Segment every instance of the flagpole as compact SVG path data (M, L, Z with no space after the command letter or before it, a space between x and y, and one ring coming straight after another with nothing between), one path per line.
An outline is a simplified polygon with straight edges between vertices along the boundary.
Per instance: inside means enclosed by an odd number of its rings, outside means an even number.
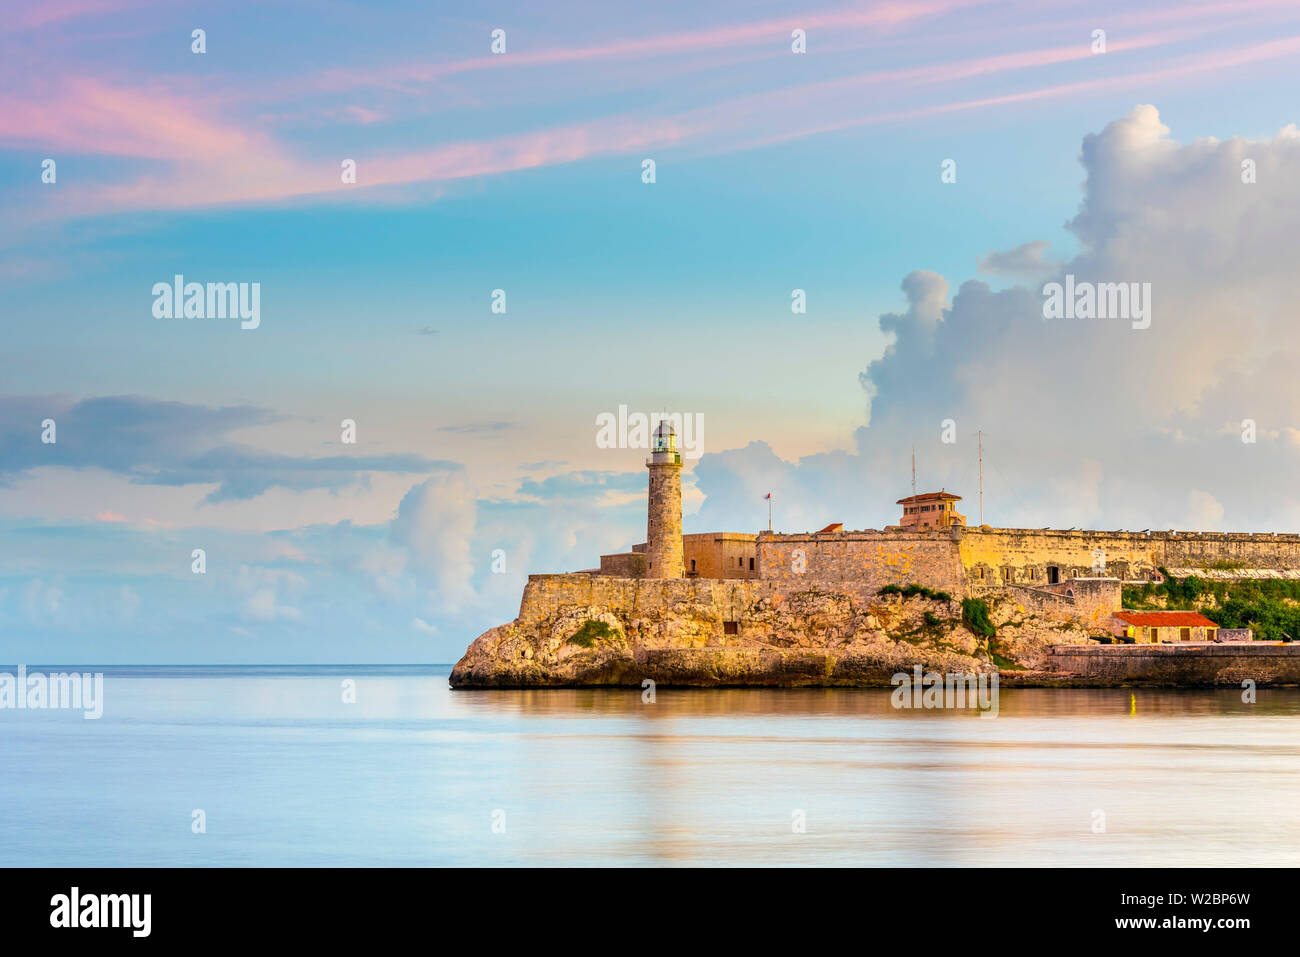
M770 492L768 496L769 508L769 532L773 531L772 530L772 501Z

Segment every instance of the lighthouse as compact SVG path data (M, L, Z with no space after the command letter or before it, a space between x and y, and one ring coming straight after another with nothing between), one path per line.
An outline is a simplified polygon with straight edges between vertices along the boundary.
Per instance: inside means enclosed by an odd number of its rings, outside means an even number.
M646 464L649 470L646 578L681 578L684 573L681 498L681 481L682 459L678 451L675 432L667 421L661 421L654 432L651 449L652 453Z

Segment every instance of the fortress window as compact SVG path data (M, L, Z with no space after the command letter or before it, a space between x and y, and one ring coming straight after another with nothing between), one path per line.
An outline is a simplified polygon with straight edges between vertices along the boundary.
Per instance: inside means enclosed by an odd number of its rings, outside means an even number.
M734 635L738 634L738 621L723 621L724 635Z
M754 566L755 560L751 557L749 560L749 570L754 570Z
M1011 569L1007 568L1002 568L1002 576L1005 581L1010 581L1012 577Z
M979 567L976 571L977 571L977 577L982 580L985 576L983 567Z
M691 571L694 572L696 571L696 561L695 559L691 559Z
M743 570L744 564L744 559L745 558L742 557L738 558L738 567L742 568Z

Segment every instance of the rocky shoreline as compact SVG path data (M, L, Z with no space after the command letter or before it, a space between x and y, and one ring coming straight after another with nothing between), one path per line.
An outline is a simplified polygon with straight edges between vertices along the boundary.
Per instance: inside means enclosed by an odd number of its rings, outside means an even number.
M646 681L665 687L890 687L895 675L920 666L925 673L996 675L1003 688L1211 687L1300 684L1300 647L1266 644L1205 647L1096 645L1086 621L1030 609L1009 596L991 598L983 608L988 618L970 622L961 603L940 592L878 595L813 588L791 594L757 583L640 582L586 575L531 577L515 621L490 629L474 641L452 671L449 682L456 689L610 687L643 687Z
M453 670L449 681L455 688L518 688L598 686L641 686L646 679L663 686L716 687L888 687L893 676L919 665L926 671L957 674L1002 672L1037 668L1051 643L1088 641L1082 625L1028 615L1012 604L993 605L997 638L981 637L962 619L962 604L943 594L904 597L893 595L870 600L843 592L811 589L793 595L769 594L759 589L670 588L662 601L664 589L618 590L584 583L575 576L537 576L526 591L519 619L489 630L475 640ZM1043 676L1044 683L1059 684L1059 678Z

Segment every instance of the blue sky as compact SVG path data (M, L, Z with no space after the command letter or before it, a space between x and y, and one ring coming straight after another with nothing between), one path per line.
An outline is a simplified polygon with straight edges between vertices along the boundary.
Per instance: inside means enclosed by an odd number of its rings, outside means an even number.
M1288 3L867 3L557 4L197 4L63 0L21 4L0 32L0 283L5 304L0 386L0 658L26 662L453 661L480 630L513 617L526 573L586 568L644 536L644 455L595 445L595 416L619 407L703 415L706 452L686 475L687 531L752 530L766 523L765 492L775 491L779 527L878 527L894 520L915 445L921 484L974 493L974 431L986 432L986 521L1003 524L1296 530L1300 504L1286 482L1300 447L1289 367L1299 157L1293 128L1300 12ZM1101 280L1152 281L1158 305L1151 330L1043 325L1038 287L1067 271ZM260 283L262 325L154 318L150 288L179 272L191 280ZM791 290L807 291L808 313L791 313ZM207 573L190 572L192 549L206 550ZM791 30L806 29L807 53L791 52ZM40 443L45 418L58 422L58 442ZM955 445L938 439L946 418L959 424ZM341 442L341 420L357 422L356 445ZM1258 163L1258 182L1241 183L1242 160ZM506 315L489 311L496 288L507 291ZM490 52L492 30L506 30L506 53ZM357 184L339 178L346 158L357 160ZM957 161L956 183L940 181L943 160ZM206 30L206 53L191 52L193 29ZM43 159L57 161L56 182L41 182ZM1243 420L1257 422L1258 441L1242 442Z

